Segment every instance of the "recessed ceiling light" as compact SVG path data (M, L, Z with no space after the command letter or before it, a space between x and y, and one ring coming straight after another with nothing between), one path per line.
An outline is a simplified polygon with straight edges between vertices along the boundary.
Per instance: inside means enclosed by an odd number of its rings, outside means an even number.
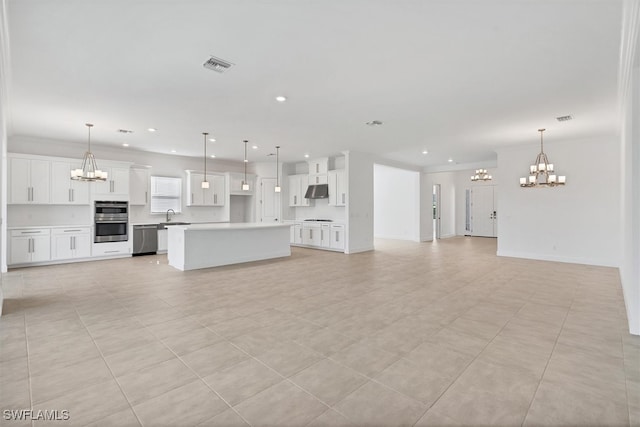
M213 154L212 153L210 157L213 158L217 157Z
M450 158L449 157L448 162L453 162L453 160L454 159Z
M158 130L155 128L148 128L147 130L150 132L155 132Z
M252 148L252 149L256 150L254 149L258 149L258 146L257 145L253 145Z
M176 153L176 150L171 150L171 153Z
M210 142L214 142L217 140L214 138L210 138L209 140Z
M366 122L367 125L372 126L380 126L384 123L383 122L378 120L374 120L372 121Z
M279 102L284 102L288 99L284 96L276 96L275 99Z
M122 146L125 147L129 147L129 144L127 143L123 143Z
M423 150L422 153L424 155L428 154L428 151L427 150Z
M305 159L306 158L309 158L309 154L304 154Z

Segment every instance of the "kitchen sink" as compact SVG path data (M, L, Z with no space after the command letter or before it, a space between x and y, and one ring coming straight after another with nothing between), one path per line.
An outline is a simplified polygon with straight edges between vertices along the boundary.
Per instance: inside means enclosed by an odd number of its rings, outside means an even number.
M158 226L158 230L162 230L169 226L178 225L190 225L190 223L186 222L177 222L170 221L172 222L167 222L159 223Z

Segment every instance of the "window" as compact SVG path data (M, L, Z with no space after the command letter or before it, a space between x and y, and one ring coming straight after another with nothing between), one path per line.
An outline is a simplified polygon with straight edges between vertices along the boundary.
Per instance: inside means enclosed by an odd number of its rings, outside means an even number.
M180 213L182 205L181 199L182 187L182 178L151 176L151 213L166 213L168 209L173 209L176 213Z

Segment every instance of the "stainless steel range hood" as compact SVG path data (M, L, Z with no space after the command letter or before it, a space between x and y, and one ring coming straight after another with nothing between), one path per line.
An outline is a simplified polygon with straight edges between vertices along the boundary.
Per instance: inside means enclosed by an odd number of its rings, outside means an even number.
M309 185L306 192L304 197L307 199L321 199L328 198L328 184L318 184L314 185Z

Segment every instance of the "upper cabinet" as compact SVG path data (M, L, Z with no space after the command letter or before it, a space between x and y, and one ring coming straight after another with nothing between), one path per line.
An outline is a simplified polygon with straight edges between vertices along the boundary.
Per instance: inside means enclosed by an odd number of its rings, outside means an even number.
M255 189L255 175L247 174L246 181L249 185L249 190L242 190L242 185L245 181L243 173L229 172L227 175L229 179L229 195L244 195L249 196L254 195Z
M309 166L309 175L326 175L328 171L328 158L321 158L313 160L308 162Z
M328 172L329 196L329 206L346 206L346 196L347 188L345 170L333 170Z
M130 187L129 193L130 199L129 201L130 205L146 205L149 201L149 167L132 167L130 170L130 177L129 181Z
M130 170L129 166L124 166L116 163L100 162L98 166L103 171L107 172L107 181L94 181L93 196L96 199L105 198L113 200L116 199L125 201L129 201L129 188Z
M202 183L204 180L204 174L199 172L191 171L186 171L187 175L187 206L225 206L225 189L226 181L224 175L214 174L207 174L207 181L209 184L209 188L202 188Z
M309 184L309 175L303 174L299 175L291 175L288 177L289 189L289 207L305 206L309 206L309 199L304 198L307 188Z
M46 160L16 157L10 156L8 164L9 192L8 204L46 204L50 203L51 162Z
M89 183L70 179L71 175L71 170L78 167L77 163L62 161L51 161L51 203L61 205L89 205Z

